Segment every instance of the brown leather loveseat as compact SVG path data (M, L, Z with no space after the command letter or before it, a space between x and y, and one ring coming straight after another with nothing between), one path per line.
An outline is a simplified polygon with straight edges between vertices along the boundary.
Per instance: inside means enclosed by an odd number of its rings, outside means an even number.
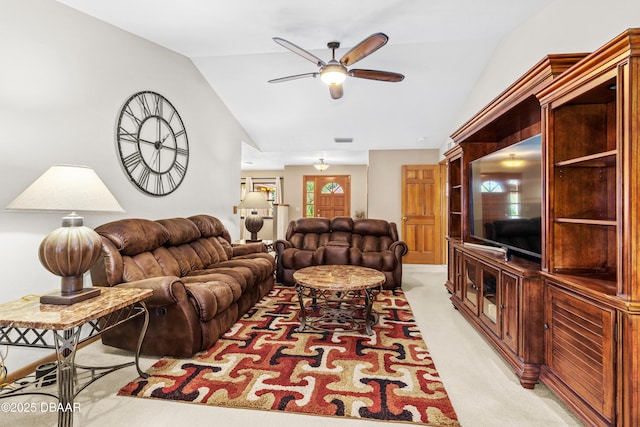
M293 273L302 268L315 265L357 265L372 268L380 271L386 275L385 289L392 289L401 286L402 276L402 257L407 253L407 244L399 240L395 223L377 219L353 219L349 217L317 218L301 218L290 222L284 239L278 240L274 243L277 260L277 269L276 278L279 283L294 285Z
M153 296L145 300L151 317L141 353L162 356L188 357L197 352L209 349L216 340L274 286L275 261L261 242L232 247L229 233L218 219L207 215L198 215L187 218L176 218L153 221L145 219L125 219L108 223L96 228L103 241L103 255L90 271L94 286L115 286L153 289ZM103 342L108 345L134 351L143 320L135 319L103 334Z

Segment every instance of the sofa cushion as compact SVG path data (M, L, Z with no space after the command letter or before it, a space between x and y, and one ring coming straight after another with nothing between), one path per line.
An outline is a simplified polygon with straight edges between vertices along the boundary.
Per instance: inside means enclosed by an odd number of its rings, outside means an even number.
M225 274L234 278L240 286L243 292L247 289L253 287L255 284L255 278L252 271L248 268L244 267L220 267L203 270L192 271L184 280L187 282L194 280L201 280L208 277L209 274Z
M207 245L209 251L212 251L212 257L214 252L218 258L218 262L219 262L233 258L233 248L229 241L221 236L214 236L204 239L208 242Z
M166 276L179 276L179 265L166 247L161 247L151 251L147 251L131 256L122 256L123 269L122 276L123 281L128 282L145 279L153 277Z
M398 239L397 236L393 236L391 231L391 227L390 223L384 220L374 219L359 219L354 221L353 232L361 235L384 236L390 236L396 240Z
M352 236L352 246L357 248L363 252L380 252L384 250L388 250L391 245L394 241L388 236L362 235L356 235L358 234Z
M239 299L242 292L239 284L230 276L223 274L206 275L207 282L201 281L203 277L195 278L193 283L186 282L185 287L190 298L196 310L198 316L201 321L207 322L211 320L217 315L230 307L232 303Z
M123 255L134 255L155 249L163 245L169 238L169 233L165 227L159 223L154 221L143 219L124 219L105 224L100 226L95 229L97 233L109 239L120 252Z
M372 268L381 271L392 271L396 266L396 259L394 255L391 251L384 251L380 252L362 252L361 258L360 265L366 267Z
M200 232L203 237L208 237L221 236L230 242L231 240L230 235L226 229L223 224L219 219L212 216L202 214L189 217L188 220L192 221L196 225Z
M329 245L333 242L341 242L347 244L351 244L351 239L353 227L353 219L349 217L334 217L331 221L331 229L330 240Z
M317 233L315 234L327 233L331 231L331 221L327 218L301 218L293 222L293 232L298 233Z
M248 255L237 257L227 261L223 261L213 266L214 269L222 267L222 268L233 267L243 267L248 268L252 272L255 282L261 282L273 274L275 266L275 262L272 256L268 254L263 254L267 256L256 256L257 254L252 255Z
M346 232L352 232L354 223L352 218L350 217L338 216L331 219L330 227L333 232L339 231Z
M170 246L178 245L196 240L201 236L201 233L197 226L190 220L183 218L172 218L170 219L164 219L155 221L165 227L169 233L169 237L165 244Z
M284 250L282 254L279 255L281 264L287 269L298 269L303 268L309 266L316 265L314 258L314 251L305 250L301 250L296 248L289 248Z
M179 266L180 271L177 275L181 277L187 275L195 270L202 270L205 266L197 253L189 243L177 246L171 246L167 248L176 261Z
M347 246L327 246L318 250L314 261L318 264L329 265L348 265L352 264L350 254L351 248Z

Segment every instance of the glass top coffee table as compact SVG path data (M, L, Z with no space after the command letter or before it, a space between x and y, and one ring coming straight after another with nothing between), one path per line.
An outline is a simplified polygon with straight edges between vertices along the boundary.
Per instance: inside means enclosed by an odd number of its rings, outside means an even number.
M377 316L372 307L376 292L380 290L386 279L383 273L374 269L359 266L343 265L324 265L303 268L295 272L293 276L295 281L300 307L300 326L298 330L302 331L308 326L316 329L334 331L351 331L366 330L367 335L372 335L372 327L377 320ZM305 298L311 298L310 304L305 304Z

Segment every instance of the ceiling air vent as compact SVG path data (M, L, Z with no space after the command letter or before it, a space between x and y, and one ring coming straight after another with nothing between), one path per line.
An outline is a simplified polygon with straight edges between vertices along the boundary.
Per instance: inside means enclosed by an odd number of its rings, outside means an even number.
M335 137L334 139L335 143L351 143L353 142L353 138L343 138Z

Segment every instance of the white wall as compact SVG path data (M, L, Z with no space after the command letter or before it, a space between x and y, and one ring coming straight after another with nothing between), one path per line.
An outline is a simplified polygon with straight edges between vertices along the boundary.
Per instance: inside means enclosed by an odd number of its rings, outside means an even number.
M486 67L481 77L470 94L464 107L460 112L456 128L468 120L540 60L548 54L591 52L599 48L628 28L640 27L640 0L556 0L516 29L500 42L491 60Z
M52 164L83 164L94 168L125 209L127 214L111 215L85 214L85 225L94 227L104 222L126 217L162 218L207 213L219 217L234 236L238 235L238 216L233 214L233 205L238 204L238 183L240 179L240 141L250 139L189 59L50 0L3 0L0 4L0 51L3 55L0 70L0 180L0 263L2 274L0 285L0 302L59 288L59 280L41 266L37 257L38 245L44 236L59 225L63 213L42 213L4 212L6 206ZM148 196L137 190L128 180L119 163L114 135L119 110L129 96L141 90L153 90L166 96L179 111L187 129L190 146L190 158L186 176L181 186L169 196L158 198Z

